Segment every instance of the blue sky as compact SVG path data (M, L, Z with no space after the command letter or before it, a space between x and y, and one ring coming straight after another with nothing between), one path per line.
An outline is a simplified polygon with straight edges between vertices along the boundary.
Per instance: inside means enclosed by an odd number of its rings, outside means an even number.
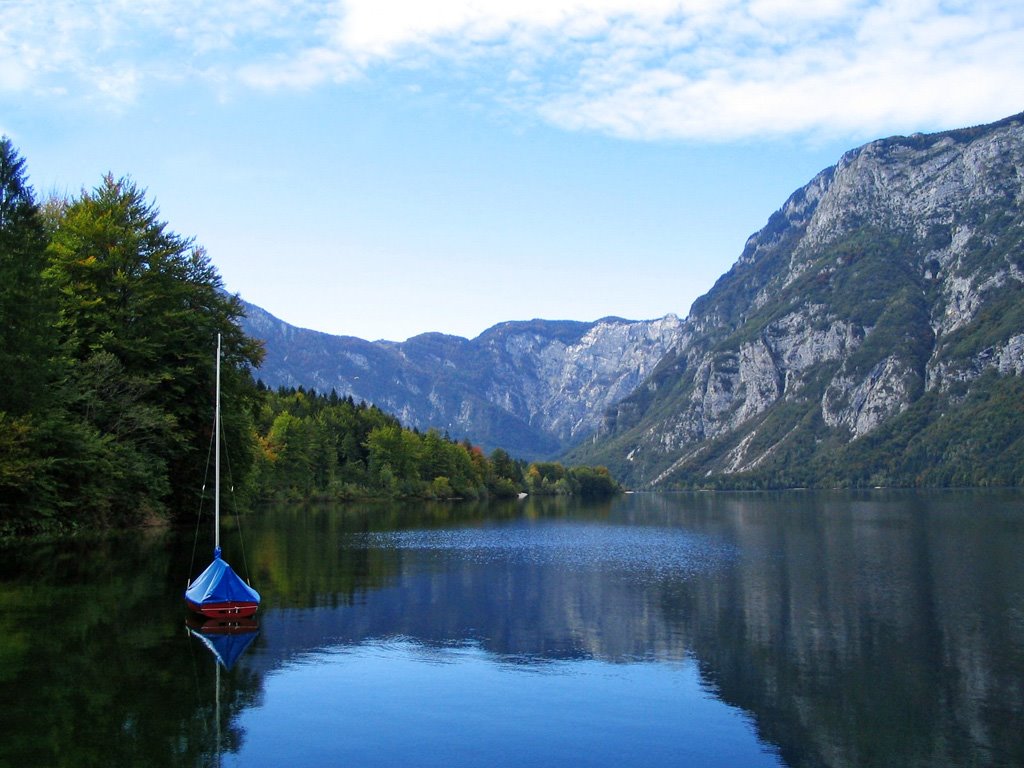
M683 314L739 256L744 243L795 190L853 146L887 135L946 129L987 122L1024 110L1024 5L1017 0L820 0L565 0L473 1L155 0L0 0L0 126L26 159L37 197L95 187L104 173L130 177L148 190L171 229L204 246L231 290L295 325L341 334L399 340L430 330L472 337L499 321L535 318L593 320L609 314L638 319Z

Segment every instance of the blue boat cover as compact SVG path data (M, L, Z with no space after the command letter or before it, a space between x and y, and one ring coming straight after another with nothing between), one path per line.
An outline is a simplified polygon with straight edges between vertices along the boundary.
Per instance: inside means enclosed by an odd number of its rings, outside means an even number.
M230 565L220 557L218 552L214 559L204 572L197 577L185 592L186 599L197 605L227 602L259 602L261 598L258 592L250 587L235 573Z

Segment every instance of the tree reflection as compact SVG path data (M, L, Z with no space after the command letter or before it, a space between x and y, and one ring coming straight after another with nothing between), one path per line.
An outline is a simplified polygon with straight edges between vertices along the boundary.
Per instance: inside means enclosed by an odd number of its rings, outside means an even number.
M185 632L182 599L191 541L172 533L9 547L0 557L0 694L8 704L0 721L0 764L204 765L244 742L237 715L261 702L264 676L314 651L395 638L439 649L474 645L506 664L544 664L557 659L595 659L618 664L696 660L706 687L721 699L750 713L763 740L775 745L790 766L1024 765L1024 560L1024 508L1019 495L961 493L934 495L745 494L635 495L594 507L552 498L496 505L377 504L273 509L247 517L246 545L263 598L259 634L234 666L219 671L214 655ZM222 729L217 737L218 689Z

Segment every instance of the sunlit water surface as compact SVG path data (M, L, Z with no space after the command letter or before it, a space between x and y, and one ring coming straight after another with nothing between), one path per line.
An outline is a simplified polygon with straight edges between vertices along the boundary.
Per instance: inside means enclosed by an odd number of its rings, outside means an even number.
M684 580L726 565L736 552L718 537L665 527L634 527L583 520L480 521L467 528L418 529L354 534L344 538L344 546L393 560L396 579L376 594L363 596L341 615L315 610L288 611L265 620L268 637L280 628L278 621L331 625L329 647L298 655L264 679L265 706L248 711L238 723L249 736L237 759L240 765L278 765L300 753L313 763L340 760L361 765L678 765L680 761L709 766L767 766L780 764L771 747L759 742L748 714L722 703L706 689L682 639L666 628L661 646L631 635L622 647L602 628L605 621L636 623L638 614L659 608L644 597L644 588ZM330 739L309 741L309 729L331 733ZM295 707L295 698L316 702L316 707Z
M257 624L214 635L187 626L181 595L192 561L193 538L172 532L6 547L0 570L0 765L699 766L1020 766L1024 758L1024 497L1013 492L881 493L867 494L723 494L633 495L595 506L545 498L500 505L362 505L268 510L244 517L242 539L231 525L225 533L225 554L264 594Z

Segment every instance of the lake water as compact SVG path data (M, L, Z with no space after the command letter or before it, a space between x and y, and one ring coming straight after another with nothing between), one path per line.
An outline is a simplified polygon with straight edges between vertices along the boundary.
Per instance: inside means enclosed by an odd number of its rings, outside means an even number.
M181 597L193 560L193 533L165 532L6 547L0 555L0 766L229 766L1024 766L1024 494L995 492L628 495L598 506L551 498L492 505L383 504L271 509L244 517L241 543L230 520L223 537L226 556L264 594L257 625L203 638L189 629ZM206 564L209 542L199 543L193 574Z

